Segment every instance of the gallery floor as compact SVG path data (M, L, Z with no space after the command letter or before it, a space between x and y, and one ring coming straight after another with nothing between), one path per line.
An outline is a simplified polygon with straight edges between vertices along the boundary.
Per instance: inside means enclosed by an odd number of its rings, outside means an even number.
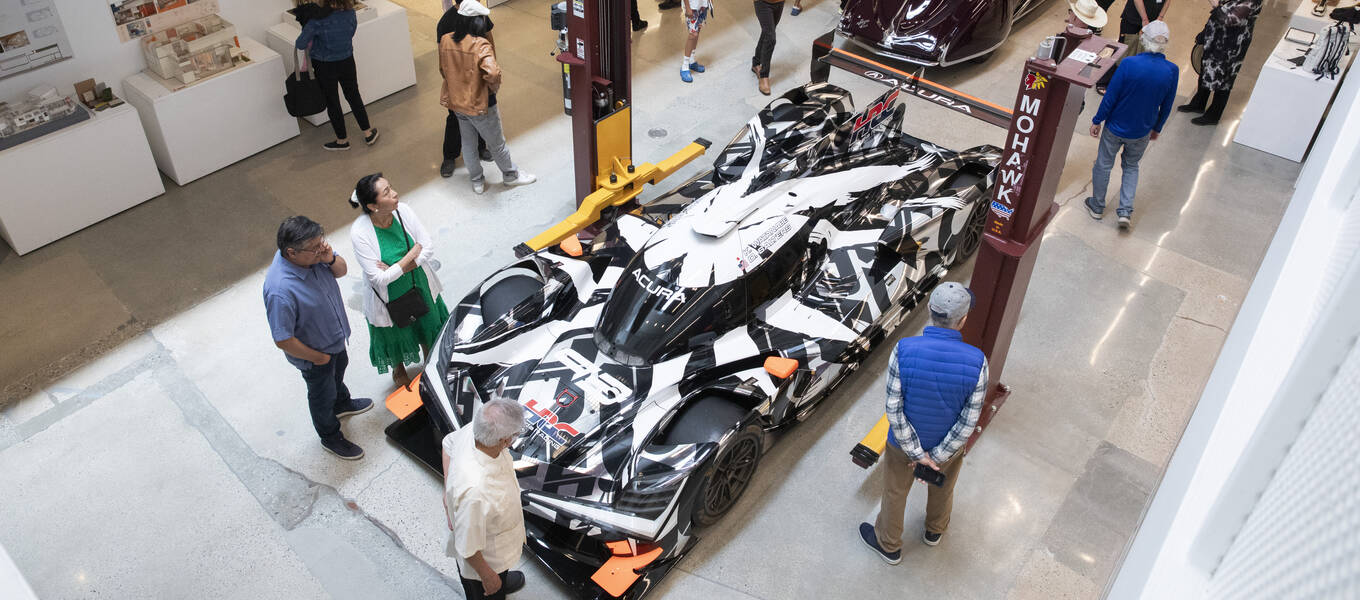
M511 248L570 212L571 163L546 0L512 0L494 10L499 56L507 76L499 102L515 160L541 178L535 186L472 195L463 168L448 180L437 174L443 122L433 36L438 0L398 0L408 7L420 84L369 106L382 141L339 154L319 150L330 130L305 124L302 136L157 198L24 257L0 249L0 379L6 389L0 408L0 540L42 598L426 598L459 596L456 568L444 554L446 531L438 480L382 437L390 416L380 409L348 420L345 431L369 453L359 462L338 461L319 447L305 409L303 382L270 342L259 292L278 221L289 214L307 214L325 225L337 250L349 253L349 189L365 173L382 170L434 232L446 287L455 297L512 256ZM1265 3L1252 50L1222 125L1198 128L1176 114L1144 159L1132 234L1087 217L1079 202L1088 190L1095 140L1082 133L1100 98L1091 93L1056 198L1064 208L1047 234L1003 379L1016 391L967 460L949 533L935 549L909 540L902 565L886 566L859 544L854 528L875 514L880 475L854 467L847 453L880 414L886 353L880 351L824 408L774 446L742 501L656 591L666 598L844 598L910 590L935 598L1095 598L1104 588L1179 437L1290 195L1298 165L1229 142L1262 60L1283 29L1294 1ZM747 67L758 30L749 2L724 5L704 33L698 56L710 69L688 85L677 78L683 16L641 0L651 28L634 36L635 153L641 160L661 158L700 135L723 144L764 102ZM934 74L947 83L1006 106L1012 103L1021 63L1040 38L1057 30L1067 7L1056 0L1020 24L1007 46L990 61ZM777 91L806 81L811 39L835 25L837 2L806 0L806 12L781 22L773 79ZM1001 141L1002 131L922 103L910 103L910 132L954 148ZM350 384L357 395L384 397L392 384L366 364L367 334L353 298ZM1183 64L1208 9L1200 2L1173 6L1171 58ZM527 599L565 596L550 574L526 555ZM908 505L908 536L919 536L925 496L916 492ZM838 73L832 78L867 102L880 89ZM1194 90L1194 73L1182 68L1181 100ZM919 314L897 333L912 335L923 325ZM351 276L341 286L351 297L360 284Z

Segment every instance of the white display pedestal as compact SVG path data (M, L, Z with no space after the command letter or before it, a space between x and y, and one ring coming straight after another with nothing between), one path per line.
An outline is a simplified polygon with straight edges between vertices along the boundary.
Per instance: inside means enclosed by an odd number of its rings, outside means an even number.
M300 134L296 119L288 114L283 102L285 70L280 56L260 43L245 37L238 37L241 46L252 61L222 74L173 92L143 73L134 74L123 81L126 100L138 108L158 167L179 185L183 185Z
M1301 54L1305 46L1281 39L1265 62L1258 77L1233 139L1237 143L1297 162L1301 162L1329 104L1336 89L1345 75L1358 43L1351 43L1352 56L1343 57L1342 72L1336 79L1324 78L1318 80L1316 75L1286 61Z
M0 196L0 235L18 254L25 254L163 193L164 188L136 110L128 103L96 113L88 120L51 133L0 152L0 181L5 181L5 191Z
M386 0L364 0L378 14L374 19L359 23L353 42L360 94L366 104L416 84L416 76L406 9ZM276 52L284 57L284 67L287 73L295 70L295 43L302 30L290 16L288 20L270 27L266 34L266 43ZM323 112L304 118L317 127L329 121L327 113ZM347 101L341 95L341 107L346 115L351 111Z

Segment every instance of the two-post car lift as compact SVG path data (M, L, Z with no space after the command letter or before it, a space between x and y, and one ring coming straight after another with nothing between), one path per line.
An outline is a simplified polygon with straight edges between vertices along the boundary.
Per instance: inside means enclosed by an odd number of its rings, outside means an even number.
M910 92L914 96L1007 129L984 235L970 285L977 300L963 331L963 339L984 351L989 363L988 393L978 425L967 444L970 449L1011 392L1000 380L1044 231L1059 208L1052 199L1061 176L1085 89L1091 87L1124 53L1126 46L1091 35L1089 30L1068 26L1060 35L1065 51L1055 58L1031 58L1025 63L1014 107L1010 110L889 65L884 58L864 56L839 47L833 31L813 41L812 80L825 82L833 67ZM850 453L855 463L866 468L876 463L886 444L889 426L885 415Z

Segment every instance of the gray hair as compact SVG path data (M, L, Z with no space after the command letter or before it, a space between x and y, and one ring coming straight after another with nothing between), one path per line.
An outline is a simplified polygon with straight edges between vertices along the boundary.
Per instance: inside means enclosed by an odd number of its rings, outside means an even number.
M952 329L958 329L964 318L966 313L958 318L951 320L947 316L931 311L929 320L931 326Z
M493 446L505 439L514 437L520 430L524 421L524 408L515 401L503 398L496 398L483 404L475 414L473 420L473 431L476 441L484 446Z
M1165 54L1165 43L1160 43L1154 39L1144 36L1140 37L1140 48L1141 52L1161 53Z

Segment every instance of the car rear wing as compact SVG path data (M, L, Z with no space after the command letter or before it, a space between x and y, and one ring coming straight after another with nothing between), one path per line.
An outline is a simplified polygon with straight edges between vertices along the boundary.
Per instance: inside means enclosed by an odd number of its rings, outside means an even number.
M926 100L1002 128L1008 128L1012 118L1012 110L922 77L923 67L914 74L882 62L882 57L868 57L835 46L835 32L831 31L813 41L811 72L813 81L826 81L833 66L865 78L909 92L913 96Z

